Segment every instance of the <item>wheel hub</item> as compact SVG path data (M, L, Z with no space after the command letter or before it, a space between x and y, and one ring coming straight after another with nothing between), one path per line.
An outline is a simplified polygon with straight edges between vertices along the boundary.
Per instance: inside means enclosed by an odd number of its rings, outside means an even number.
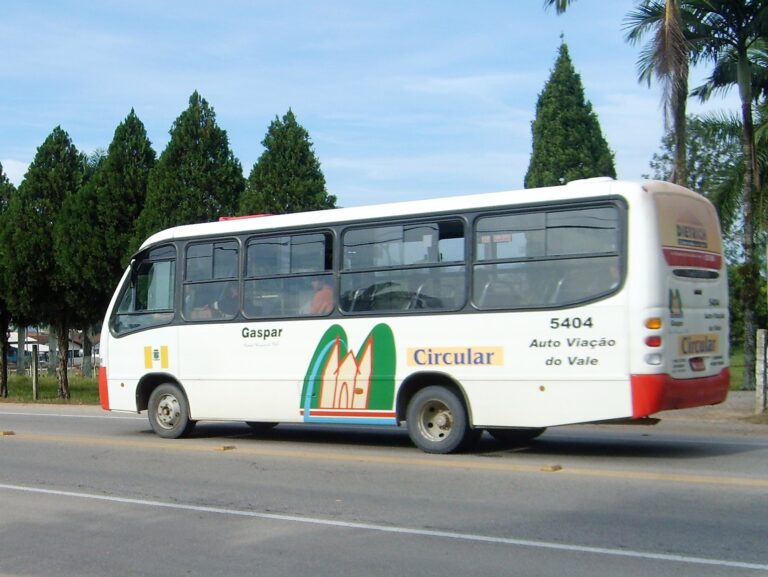
M439 401L435 401L426 405L422 414L421 424L421 428L425 436L429 437L436 441L442 440L451 433L453 425L453 416L449 407Z
M158 423L163 427L167 429L172 429L178 422L180 415L180 409L178 400L173 395L165 395L160 399L157 410Z

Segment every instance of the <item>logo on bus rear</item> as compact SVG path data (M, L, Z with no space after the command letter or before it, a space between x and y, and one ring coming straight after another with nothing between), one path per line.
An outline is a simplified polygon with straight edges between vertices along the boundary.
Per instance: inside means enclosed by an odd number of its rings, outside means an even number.
M683 318L683 305L681 295L679 289L669 289L669 302L670 318Z
M679 344L678 353L683 356L694 355L698 355L710 353L715 353L719 351L719 335L715 333L706 333L708 334L688 335L679 337Z

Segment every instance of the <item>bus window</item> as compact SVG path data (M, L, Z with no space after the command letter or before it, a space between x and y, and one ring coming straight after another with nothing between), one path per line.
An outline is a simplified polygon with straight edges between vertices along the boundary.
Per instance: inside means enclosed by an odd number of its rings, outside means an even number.
M478 221L476 229L475 258L480 261L487 261L499 259L523 259L540 257L544 255L545 237L545 213L532 214L518 214L484 217Z
M552 212L547 214L547 229L546 252L547 256L608 253L618 251L618 217L617 210L611 207Z
M164 246L152 250L138 257L132 265L131 272L127 278L118 301L118 305L110 319L110 327L116 335L172 322L174 315L173 307L175 288L175 248L171 246Z
M324 316L331 313L334 308L332 265L332 237L329 232L320 233L251 238L246 246L246 266L244 288L244 315L249 318Z
M594 299L609 294L619 286L620 274L618 211L615 207L597 207L584 209L488 216L478 219L475 236L475 261L473 283L473 300L476 307L485 310L563 306Z
M386 312L456 310L463 306L465 300L464 233L463 224L458 221L445 221L369 227L348 230L343 237L343 264L341 280L341 309L348 313L373 311Z
M185 275L183 289L183 315L186 320L196 321L213 320L225 320L234 318L239 311L239 288L238 274L239 251L237 240L220 241L191 244L186 249L184 265Z

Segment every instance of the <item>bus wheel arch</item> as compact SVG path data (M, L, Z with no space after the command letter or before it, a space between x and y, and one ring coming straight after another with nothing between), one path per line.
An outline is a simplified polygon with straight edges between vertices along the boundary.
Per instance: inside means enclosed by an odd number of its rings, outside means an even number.
M155 433L164 438L179 438L188 435L195 426L196 421L192 420L187 395L180 383L175 379L166 375L149 375L144 378L137 389L137 407L141 410L147 409L149 422Z
M483 430L472 428L471 409L461 385L447 375L439 373L420 373L410 377L401 385L397 401L397 422L407 421L409 435L416 446L428 453L448 453L463 449L478 439Z
M165 383L171 383L176 385L186 394L181 384L176 378L169 374L165 373L149 373L142 377L136 387L136 403L137 411L140 412L148 409L149 398L154 390L159 386Z

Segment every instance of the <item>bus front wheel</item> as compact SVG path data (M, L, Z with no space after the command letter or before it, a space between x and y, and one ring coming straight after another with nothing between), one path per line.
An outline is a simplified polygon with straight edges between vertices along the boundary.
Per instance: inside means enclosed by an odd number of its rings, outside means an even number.
M452 452L464 447L470 442L478 437L481 431L472 429L469 425L467 412L462 401L453 391L441 386L429 386L417 392L408 404L406 417L408 432L413 443L419 448L428 453L436 453L443 454Z
M170 383L166 383L157 387L150 396L148 404L148 415L151 426L155 433L164 438L174 439L185 436L192 431L196 422L190 419L188 401L179 386Z

